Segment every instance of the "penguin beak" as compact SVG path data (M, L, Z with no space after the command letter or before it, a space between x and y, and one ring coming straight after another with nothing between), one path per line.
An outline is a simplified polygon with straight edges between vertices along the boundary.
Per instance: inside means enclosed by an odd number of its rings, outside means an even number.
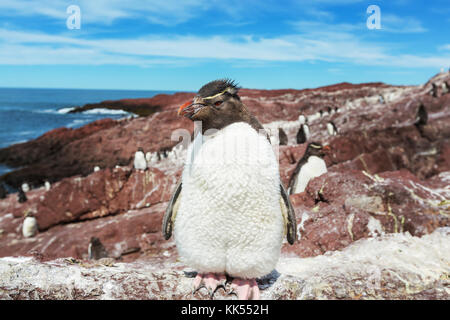
M331 150L330 146L327 145L322 148L322 153L323 151L326 155L327 154L331 153Z
M202 108L205 106L204 104L200 103L195 103L191 101L189 101L180 106L180 107L178 111L178 115L186 117L191 118Z

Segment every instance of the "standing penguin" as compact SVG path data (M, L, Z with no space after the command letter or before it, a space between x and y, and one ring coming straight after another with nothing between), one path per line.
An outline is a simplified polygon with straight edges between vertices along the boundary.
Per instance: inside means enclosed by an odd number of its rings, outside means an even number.
M35 217L32 214L28 213L27 213L23 222L22 228L22 232L23 236L27 238L32 237L37 233L38 229L37 221Z
M147 164L148 166L151 161L152 157L152 153L150 152L146 152L145 154L145 158L147 162Z
M288 143L288 137L284 130L280 127L279 130L279 145L287 145Z
M434 96L432 97L437 97L437 90L438 92L437 88L438 89L436 84L434 83L432 83L432 88L430 92L430 95Z
M19 188L18 193L18 202L20 203L24 203L28 200L25 193L22 188Z
M108 254L105 248L98 237L91 237L90 242L88 248L88 259L91 260L99 260L99 259L108 257Z
M0 183L0 199L5 199L7 196L7 192L3 185L3 184Z
M307 124L302 124L299 129L297 133L296 138L297 144L302 144L306 142L309 138L310 134L309 127Z
M259 289L255 279L268 274L274 269L279 257L283 238L286 234L289 243L293 245L296 235L296 226L295 213L285 190L280 180L278 164L267 134L257 119L251 114L238 95L239 88L231 80L217 80L204 85L193 99L180 107L178 114L193 120L202 122L202 131L197 134L187 150L187 160L181 178L171 198L163 220L163 232L165 239L170 239L173 228L177 248L182 261L199 272L194 281L194 291L204 284L213 296L217 288L224 285L227 275L232 278L231 286L237 293L239 299L260 299ZM216 129L216 133L206 136L201 135L209 129Z
M327 130L329 134L330 135L332 136L337 135L337 128L333 121L329 121L327 124Z
M289 184L289 194L293 194L303 192L308 184L310 180L323 174L327 172L326 164L323 159L324 153L329 151L329 146L322 147L320 143L310 142L303 156L299 161L290 179Z
M146 160L144 151L142 147L139 147L135 154L134 163L134 168L137 170L146 170L147 168L147 162Z
M49 191L51 189L51 185L49 181L45 181L45 182L44 186L46 191Z

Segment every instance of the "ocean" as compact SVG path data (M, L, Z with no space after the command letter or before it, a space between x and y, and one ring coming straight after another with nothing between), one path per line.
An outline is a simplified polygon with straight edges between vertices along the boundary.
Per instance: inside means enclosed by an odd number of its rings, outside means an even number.
M68 113L72 108L89 103L95 103L107 100L115 100L127 98L147 98L162 93L174 93L174 91L145 91L111 90L64 89L41 89L19 88L0 88L0 148L35 139L48 131L60 127L77 128L96 120L104 118L116 119L133 116L129 113L119 110L112 110L104 109L90 110L83 113ZM0 176L12 169L0 164Z

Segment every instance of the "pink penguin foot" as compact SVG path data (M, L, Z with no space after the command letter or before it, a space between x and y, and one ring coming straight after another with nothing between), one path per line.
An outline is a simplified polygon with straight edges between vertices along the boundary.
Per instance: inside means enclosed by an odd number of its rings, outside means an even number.
M217 290L219 287L225 288L226 280L226 278L224 274L220 274L208 273L204 274L198 273L193 282L193 293L194 293L204 286L208 291L208 292L211 297L212 298L214 294Z
M232 280L231 287L235 293L236 293L239 300L259 300L260 298L260 291L255 279L242 279L236 278Z

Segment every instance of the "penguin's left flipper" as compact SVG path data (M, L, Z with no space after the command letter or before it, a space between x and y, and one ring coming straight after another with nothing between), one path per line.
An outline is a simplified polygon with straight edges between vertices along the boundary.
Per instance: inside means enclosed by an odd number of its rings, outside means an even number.
M296 223L295 212L291 203L288 195L283 185L280 183L280 191L281 195L280 202L281 210L283 215L288 243L292 245L296 239Z
M180 195L182 188L182 186L181 179L178 183L172 196L170 199L169 203L164 215L162 229L165 240L167 240L171 237L174 223L178 209L180 201Z

